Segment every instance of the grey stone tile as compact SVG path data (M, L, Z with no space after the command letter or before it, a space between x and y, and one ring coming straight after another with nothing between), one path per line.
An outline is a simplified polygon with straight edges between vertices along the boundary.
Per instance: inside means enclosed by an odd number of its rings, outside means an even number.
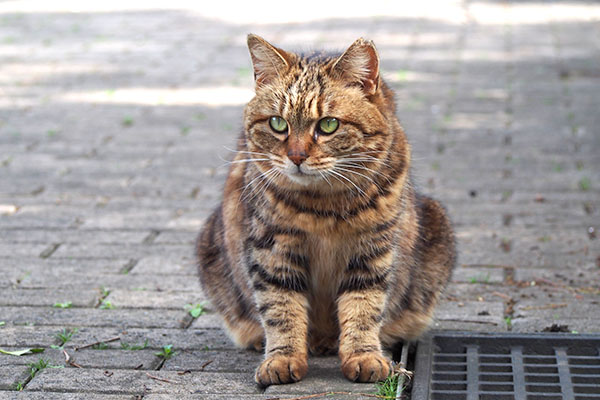
M201 350L199 351L182 351L175 357L166 361L162 369L174 371L184 371L188 370L193 371L222 372L243 372L252 375L257 367L264 358L263 354L255 351L249 350L218 351L208 350Z
M19 307L7 306L2 309L5 321L15 324L32 324L36 326L52 325L76 327L80 326L97 327L107 327L138 328L142 327L153 328L176 328L180 326L185 315L185 311L165 313L161 310L147 310L119 309L120 305L114 305L116 309L79 309L75 308L61 309L46 307L35 307L27 306Z
M146 327L142 328L88 327L77 327L78 331L68 343L67 348L71 349L100 341L106 341L115 337L120 337L119 341L107 343L109 349L119 350L121 341L126 343L140 345L147 340L151 349L160 349L163 345L173 344L175 349L204 351L207 346L210 350L230 350L236 348L222 329L167 329ZM0 327L0 346L9 347L42 347L47 348L60 342L54 337L66 327L62 325L46 326L15 326L7 321L5 326Z
M4 393L3 391L11 391L15 390L15 385L19 382L23 382L28 375L29 368L25 366L19 365L8 365L0 368L0 397Z
M214 373L202 372L180 375L175 372L163 371L154 371L149 375L170 381L164 382L149 377L145 371L89 369L64 368L66 369L45 369L34 378L27 386L26 391L37 391L42 390L56 392L66 391L117 394L124 393L128 394L161 393L168 393L172 395L197 394L247 393L251 394L260 392L252 378L240 373Z
M51 289L27 289L5 288L0 299L0 306L43 306L52 307L59 303L68 307L68 303L72 303L71 307L91 307L95 306L100 296L99 291L94 289L83 290Z
M195 292L167 291L149 291L151 290L136 291L120 289L116 289L111 291L107 299L114 304L118 304L128 308L161 308L183 310L186 305L190 304L194 305L199 304L205 304L207 301L206 297L199 291Z

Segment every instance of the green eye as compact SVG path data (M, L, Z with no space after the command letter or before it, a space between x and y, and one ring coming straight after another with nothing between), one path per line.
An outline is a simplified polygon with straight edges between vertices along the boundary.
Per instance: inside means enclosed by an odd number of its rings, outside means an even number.
M318 124L318 129L320 134L327 134L325 135L331 134L335 132L339 126L339 121L335 118L328 117L321 119Z
M288 124L283 118L276 116L269 118L269 124L270 126L275 132L280 133L285 133L288 129Z

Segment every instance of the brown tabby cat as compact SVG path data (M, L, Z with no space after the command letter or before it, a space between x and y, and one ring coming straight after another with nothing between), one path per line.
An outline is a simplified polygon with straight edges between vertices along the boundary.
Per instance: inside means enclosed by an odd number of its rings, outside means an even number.
M205 292L222 315L229 334L240 347L265 348L265 359L256 371L255 379L261 386L299 381L307 372L307 352L320 354L338 351L344 376L353 381L371 382L387 378L391 364L382 353L382 344L389 347L400 340L415 338L425 330L455 262L454 237L443 208L438 202L415 192L409 178L411 148L395 115L393 93L380 78L378 55L373 43L359 38L340 56L313 55L304 56L280 50L256 35L248 35L248 44L255 72L256 94L245 109L243 134L225 186L224 199L207 221L197 243L201 283Z

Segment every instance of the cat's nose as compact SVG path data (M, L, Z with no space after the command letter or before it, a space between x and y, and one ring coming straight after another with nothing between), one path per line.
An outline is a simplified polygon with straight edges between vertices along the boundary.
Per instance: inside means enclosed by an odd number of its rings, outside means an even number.
M292 162L298 166L307 159L307 155L304 151L300 150L290 149L288 152L288 157Z

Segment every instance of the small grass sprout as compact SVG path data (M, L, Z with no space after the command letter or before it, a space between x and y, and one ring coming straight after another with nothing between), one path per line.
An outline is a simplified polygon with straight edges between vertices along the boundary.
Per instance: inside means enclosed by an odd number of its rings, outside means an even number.
M134 120L131 116L127 116L123 118L121 122L123 126L128 127L132 126L134 122Z
M190 304L186 304L184 308L186 309L193 318L197 318L205 313L205 303L200 303L202 304L194 304L196 305Z
M60 345L52 345L51 348L56 349L62 349L66 343L70 341L74 335L78 332L78 328L69 329L68 331L65 327L63 330L58 332L54 337L60 341Z
M104 299L101 303L99 308L104 310L105 309L114 309L115 307L111 302L111 301Z
M110 293L110 289L105 287L106 286L100 286L100 290L102 298L103 298L107 297Z
M392 399L396 398L397 388L398 388L399 374L393 374L388 376L385 380L376 384L377 390L376 395L381 396Z
M121 342L121 348L124 350L134 350L134 351L138 350L142 350L148 347L149 343L148 339L145 339L144 343L139 345L133 345L125 342Z
M490 279L490 274L489 271L486 275L482 274L469 278L469 282L473 284L478 283L489 283Z
M63 366L51 365L49 361L50 360L43 359L39 359L37 362L28 364L30 377L33 379L39 372L47 368L63 368Z
M583 177L585 178L580 179L578 183L579 189L583 191L588 191L591 187L591 180L587 177Z
M175 353L174 349L173 351L173 346L174 345L171 344L163 346L160 352L155 353L155 355L160 357L166 360L172 357Z

